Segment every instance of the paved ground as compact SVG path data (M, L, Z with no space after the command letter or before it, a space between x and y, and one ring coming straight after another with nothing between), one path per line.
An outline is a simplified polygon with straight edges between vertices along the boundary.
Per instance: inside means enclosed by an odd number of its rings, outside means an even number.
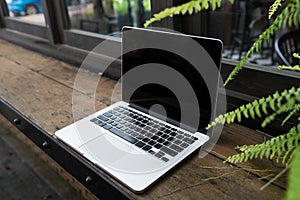
M6 126L5 122L1 116L0 118L0 199L3 200L50 200L71 199L73 200L82 198L78 192L76 191L66 182L51 168L42 160L25 144L15 137L12 133Z

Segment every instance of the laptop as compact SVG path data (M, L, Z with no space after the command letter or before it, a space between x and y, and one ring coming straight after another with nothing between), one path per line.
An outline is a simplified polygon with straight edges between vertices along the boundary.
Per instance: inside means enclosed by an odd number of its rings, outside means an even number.
M222 42L217 39L194 36L171 32L138 28L124 27L122 31L122 73L121 80L122 100L115 103L60 130L55 133L56 137L68 145L98 167L105 171L133 191L138 193L143 192L182 161L189 161L185 159L196 151L209 140L204 128L214 116L218 85L219 73L212 75L211 73L219 70L220 66L222 47Z

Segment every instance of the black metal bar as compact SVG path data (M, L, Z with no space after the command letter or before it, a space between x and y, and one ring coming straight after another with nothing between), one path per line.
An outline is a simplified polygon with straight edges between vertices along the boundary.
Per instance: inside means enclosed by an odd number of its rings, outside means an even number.
M2 11L4 17L5 15L5 17L9 16L9 10L7 5L6 0L0 0L0 7Z
M6 1L4 0L0 0L0 28L4 28L5 26L5 24L4 17L9 16L9 12Z
M65 4L61 4L61 0L43 0L41 1L44 12L45 19L47 24L48 24L49 29L48 29L51 42L55 44L59 44L63 43L64 39L63 36L64 36L63 32L64 28L64 26L68 26L69 22L65 21L68 20L66 13L65 13L67 8Z
M96 170L93 166L89 165L86 161L77 154L68 148L62 143L45 132L45 131L23 115L18 111L1 98L0 99L0 113L6 118L28 137L32 141L41 149L60 165L81 183L95 195L101 199L132 199L129 194L122 190L116 185L107 178L98 172Z

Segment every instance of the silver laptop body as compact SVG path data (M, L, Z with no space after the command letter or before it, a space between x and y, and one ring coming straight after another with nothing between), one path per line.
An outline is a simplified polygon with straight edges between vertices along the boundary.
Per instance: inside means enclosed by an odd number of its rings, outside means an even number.
M156 81L146 83L144 88L139 81L151 79L151 72L158 74L167 81L170 74L163 70L166 65L170 65L174 63L168 63L167 59L183 59L178 57L172 58L170 52L164 57L165 50L159 50L152 48L142 48L128 47L136 49L132 51L125 48L135 43L142 44L148 37L154 39L156 44L160 40L168 41L173 39L177 41L183 38L193 38L199 41L203 48L214 62L214 67L219 67L220 63L222 44L219 40L153 30L125 27L123 31L123 37L122 76L141 66L147 77L143 78L128 76L127 80L122 80L122 100L107 107L56 132L55 136L98 167L104 170L119 181L135 192L142 192L161 177L198 149L209 140L203 129L212 116L213 108L208 109L208 114L201 109L208 102L213 103L214 100L205 101L209 96L204 92L197 95L201 102L196 105L189 105L193 100L182 98L181 101L187 100L188 112L192 113L187 119L197 116L193 114L197 107L202 113L197 122L191 125L182 122L183 111L178 108L184 104L173 101L173 93L166 86L160 87L161 83L156 85ZM197 83L201 85L197 77L187 77L196 73L182 71L186 79L197 79ZM185 66L175 66L175 71L182 72L178 68ZM169 81L172 83L181 85L180 81ZM197 86L194 90L203 90L202 86ZM154 64L151 68L151 64L155 63L164 60L161 64ZM209 118L202 121L205 116ZM214 48L211 52L208 48ZM152 60L152 56L157 58Z

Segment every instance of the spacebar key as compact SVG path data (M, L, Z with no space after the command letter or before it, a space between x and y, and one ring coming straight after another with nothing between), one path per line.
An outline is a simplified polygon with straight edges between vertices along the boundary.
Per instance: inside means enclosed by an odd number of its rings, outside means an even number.
M109 131L118 136L133 144L134 142L135 144L138 140L123 132L115 128L111 128Z

